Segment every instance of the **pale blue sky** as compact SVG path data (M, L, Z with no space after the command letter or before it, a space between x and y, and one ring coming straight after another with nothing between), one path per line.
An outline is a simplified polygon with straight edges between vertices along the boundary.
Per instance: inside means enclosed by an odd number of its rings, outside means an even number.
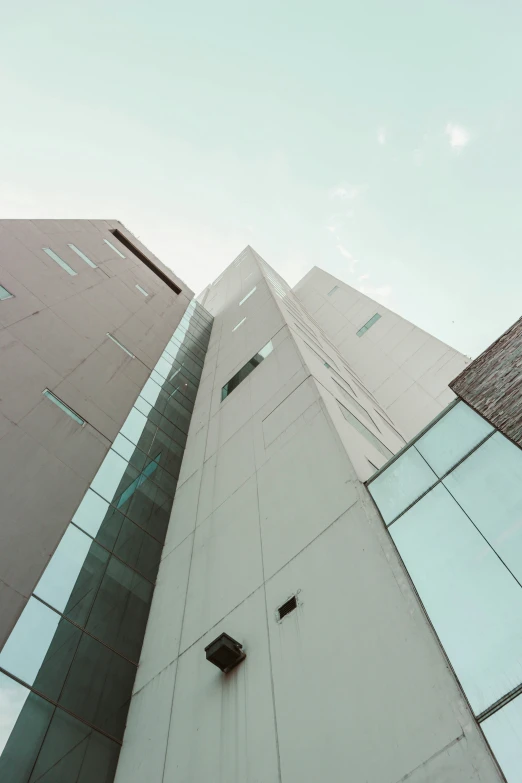
M522 201L522 47L522 6L513 0L367 0L363 2L190 2L94 0L81 4L63 0L23 0L3 7L0 32L1 142L0 217L103 217L119 219L198 292L221 271L249 243L293 285L314 263L354 285L469 355L475 355L520 316L522 282L520 205Z

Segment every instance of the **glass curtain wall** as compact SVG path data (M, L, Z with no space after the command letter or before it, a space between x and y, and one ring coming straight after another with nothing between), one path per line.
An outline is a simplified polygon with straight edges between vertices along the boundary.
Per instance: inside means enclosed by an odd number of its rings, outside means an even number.
M395 543L472 708L509 783L522 783L522 451L460 400L375 477L368 482L368 488Z
M156 365L82 501L0 655L0 780L4 783L108 783L113 780L154 587L190 421L213 320L199 304L192 302Z

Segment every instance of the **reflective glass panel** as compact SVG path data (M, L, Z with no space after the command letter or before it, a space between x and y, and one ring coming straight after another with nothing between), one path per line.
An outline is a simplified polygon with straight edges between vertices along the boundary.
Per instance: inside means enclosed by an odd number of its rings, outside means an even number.
M136 487L133 493L126 500L121 510L132 520L160 541L164 541L166 531L172 506L173 497L167 493L151 481L145 481Z
M508 783L522 783L522 696L519 696L481 723L481 727L500 765Z
M359 338L374 325L382 316L378 313L377 313L365 323L356 333Z
M0 653L0 666L30 685L34 683L56 631L60 619L59 615L34 598L30 598Z
M63 411L75 421L81 425L85 424L85 421L76 413L64 403L49 390L45 389L42 393L45 397L58 407Z
M143 469L147 461L147 454L144 452L122 435L118 434L114 440L112 445L112 449L125 459L132 467L141 472Z
M490 438L444 479L444 484L518 579L522 583L522 451L498 432Z
M476 714L482 712L504 694L522 682L522 589L483 538L446 489L440 483L390 527L390 531L434 627Z
M88 635L83 634L69 672L59 701L64 707L117 739L122 738L136 670L136 666Z
M103 642L133 661L138 662L153 590L152 584L113 556L109 563L95 600L86 626L87 630Z
M120 746L116 743L70 715L58 707L54 713L29 782L32 783L108 783L114 779Z
M104 572L109 556L105 550L72 524L67 529L34 591L36 595L80 625L84 623Z
M140 472L129 466L127 461L121 456L111 449L107 454L91 484L92 489L104 498L110 502L115 501L126 487L134 481Z
M241 319L232 330L232 332L236 331L245 321L246 320L246 316L245 318Z
M493 431L493 427L484 419L463 402L459 402L431 427L420 439L415 442L415 446L438 475L442 476L490 433Z
M172 376L172 381L164 379L156 372L152 371L150 378L160 385L163 392L167 394L169 398L175 399L176 403L184 408L190 413L192 412L194 406L192 400L185 396L184 391L183 376Z
M148 292L142 287L138 284L137 283L135 287L145 296L149 296Z
M0 665L44 695L54 700L58 699L66 676L81 638L81 630L36 599L31 597L8 639L0 658Z
M254 288L249 291L245 297L239 302L239 306L240 306L255 292L256 288L256 286L254 286Z
M28 779L55 709L53 705L0 672L0 780L4 783L25 783Z
M162 544L128 519L125 518L114 547L114 552L118 557L143 574L151 581L155 581L162 551Z
M266 345L261 348L259 352L242 367L222 388L222 393L221 397L222 401L265 359L273 350L272 341L269 341Z
M169 420L142 398L138 397L134 406L146 415L151 423L157 426L177 443L184 448L186 444L187 434Z
M9 298L13 298L13 296L7 289L0 285L0 300L8 299Z
M84 253L73 244L68 244L69 247L87 264L92 268L97 268L96 264L89 259Z
M117 538L123 522L124 516L106 501L89 488L73 518L73 522L92 536L105 547L112 549L113 545Z
M118 249L109 241L109 240L105 239L103 241L121 258L125 258L125 255Z
M70 275L73 276L77 275L77 272L66 262L57 255L54 251L49 248L43 248L43 251L56 263Z
M339 288L340 287L336 285L329 291L327 295L330 296L334 294Z
M138 446L143 434L147 427L148 421L147 416L142 413L133 406L119 433ZM147 452L149 447L140 446L143 451Z
M368 485L368 489L374 500L385 522L389 524L417 498L437 481L437 477L421 456L414 448L410 447L388 467L373 481Z

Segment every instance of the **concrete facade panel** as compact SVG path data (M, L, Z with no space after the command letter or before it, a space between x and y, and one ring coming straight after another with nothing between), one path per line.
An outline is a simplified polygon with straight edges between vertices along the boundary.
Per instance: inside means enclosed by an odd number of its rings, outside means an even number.
M165 542L162 554L163 558L167 557L189 534L193 532L196 524L198 502L201 480L201 469L194 472L185 482L177 487Z
M293 289L302 304L309 301L311 296L320 297L323 303L314 313L318 323L328 332L328 315L333 308L345 324L329 337L350 366L363 380L368 389L374 393L379 403L395 420L395 425L405 433L412 433L422 420L422 427L427 425L433 412L441 407L439 400L449 399L448 394L441 395L453 377L470 362L467 358L370 298L315 266ZM409 392L406 400L414 396L419 405L414 425L408 420L407 405L397 401L414 385L410 381L417 381L423 392ZM381 317L359 338L356 331L377 312ZM328 293L335 285L337 289L329 298ZM455 357L450 365L449 356ZM396 403L392 412L390 407Z
M178 657L181 635L193 542L192 534L162 560L159 571L149 617L149 621L144 641L134 687L134 693L139 691ZM159 645L153 630L161 628L162 641Z
M93 352L93 343L81 335L75 332L50 309L46 308L36 314L30 316L10 326L9 331L47 365L58 373L62 379L66 377Z
M257 497L256 477L252 476L196 529L187 596L186 613L181 644L181 652L197 640L258 588L263 584L263 575Z
M99 467L111 444L109 440L88 424L82 426L75 421L46 398L42 398L36 407L19 422L19 427L48 451L55 456L77 474L89 482Z
M0 549L0 582L24 596L30 595L39 577L78 506L89 483L132 406L150 370L136 358L132 359L106 337L126 324L138 344L147 344L143 354L150 368L155 364L186 308L193 294L171 271L162 268L166 275L184 290L179 296L135 255L126 252L121 264L110 263L118 257L103 240L113 241L112 227L127 231L116 221L0 221L0 281L14 296L0 302L0 478L3 540ZM86 422L83 428L41 393L47 388ZM43 251L48 247L76 272L73 276ZM141 279L151 290L151 297L144 297L134 286ZM98 267L93 268L68 246L72 243ZM154 263L154 257L136 240L137 245ZM7 633L0 615L0 640Z
M170 729L164 783L200 783L206 779L222 783L272 783L279 780L277 750L272 697L264 592L261 588L238 607L179 658ZM224 630L243 644L247 657L244 663L224 677L220 671L205 660L204 648Z
M393 427L418 431L441 407L445 390L436 377L453 360L466 361L450 349L422 358L422 341L429 336L349 286L314 268L296 288L299 299L250 247L208 289L205 303L215 314L213 330L180 477L179 500L175 504L140 667L137 691L177 661L165 770L157 782L285 783L347 780L390 783L430 781L499 783L501 778L381 520L362 482L388 459L375 446L375 436L394 454L404 443ZM205 658L205 646L224 631L243 644L247 658L225 676ZM221 386L270 338L274 351L221 403ZM354 319L378 312L383 316L362 338L357 337ZM317 317L324 334L302 304L306 302L341 329L335 337ZM238 301L253 284L244 271L254 264L258 291L239 308ZM165 708L156 700L161 727L158 748L164 752ZM127 771L137 748L124 743L121 763ZM294 595L297 607L281 620L278 609ZM150 740L131 728L133 743L146 751ZM419 384L398 367L420 352L409 369L419 376ZM296 329L296 323L315 334L314 342ZM355 418L349 421L342 415L339 400ZM248 319L235 333L231 330L244 314ZM340 290L327 296L336 283Z
M0 549L0 572L3 582L24 596L29 596L63 533L88 485L87 481L72 470L18 427L0 439L0 474L2 478L2 539L3 545ZM60 487L59 493L53 491L56 486Z
M0 331L0 350L2 365L2 373L1 382L2 388L0 410L10 421L16 424L30 412L41 400L42 392L45 388L53 388L61 381L60 375L28 348L6 329Z
M333 434L324 413L318 412L310 422L304 416L293 438L282 446L258 472L260 516L266 579L273 574L300 551L356 501L357 489L347 478L348 462ZM293 503L289 506L285 500L291 490Z
M129 713L124 741L124 749L114 783L162 783L167 746L167 742L177 663L176 661L159 673L133 697Z
M407 779L407 774L463 735L464 716L460 714L460 692L448 682L445 664L418 608L412 613L362 506L359 502L267 583L270 643L283 782L297 780L309 783L325 779L338 779L339 770L347 770L351 779L385 783ZM270 615L270 611L297 592L299 608L278 623ZM457 782L457 776L445 778ZM473 768L468 756L467 767Z

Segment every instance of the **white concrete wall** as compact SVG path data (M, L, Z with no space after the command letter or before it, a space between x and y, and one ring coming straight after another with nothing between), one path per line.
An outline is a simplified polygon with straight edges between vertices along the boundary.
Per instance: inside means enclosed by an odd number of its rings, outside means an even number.
M327 331L331 340L408 439L414 436L456 397L447 386L471 360L403 318L319 268L315 267L294 287L294 292L318 325ZM376 312L382 316L361 338L356 333ZM339 289L328 297L335 285Z
M333 396L324 365L299 343L258 257L248 248L207 293L205 305L216 317L191 427L142 654L116 779L117 783L316 783L326 781L491 783L502 780L400 564L390 538L358 476L352 453L365 454L366 445L342 430ZM204 647L223 631L240 640L247 654L246 661L226 676L205 660ZM221 387L271 338L275 350L221 403ZM295 593L299 607L280 622L276 609ZM239 308L238 302L255 284L258 290ZM233 333L232 328L246 315L246 321Z

